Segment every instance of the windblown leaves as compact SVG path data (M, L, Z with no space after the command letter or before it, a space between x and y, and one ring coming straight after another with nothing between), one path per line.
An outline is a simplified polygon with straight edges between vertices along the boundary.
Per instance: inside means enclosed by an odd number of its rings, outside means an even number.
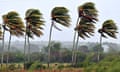
M102 28L97 31L102 35L102 37L108 38L107 37L105 34L106 34L111 37L114 38L116 38L117 28L117 27L113 20L106 20L103 24Z
M41 12L37 9L28 9L26 12L25 17L26 15L25 19L27 24L25 25L27 26L26 30L27 28L26 32L28 36L28 37L33 38L33 34L34 35L38 37L39 37L44 34L43 33L41 30L43 29L42 26L43 24L44 26L43 16L42 18L42 13L39 13Z
M24 34L24 28L25 28L21 18L20 18L18 13L14 11L10 11L12 12L9 12L6 14L2 16L4 25L3 26L4 29L10 32L11 36L12 35L18 36L17 37L25 35Z
M94 24L88 23L82 23L84 24L80 24L74 29L78 31L78 35L82 38L85 39L85 37L91 38L89 37L92 36L93 36L94 31L95 27Z
M94 24L98 21L97 16L98 16L98 12L95 7L95 4L91 2L88 2L78 7L79 18L81 18L81 20L77 26L76 26L75 30L78 31L78 35L82 38L85 39L85 37L86 37L90 38L88 37L93 36L94 31L95 27Z
M92 16L93 18L96 18L98 16L98 11L96 10L96 8L95 8L95 4L91 2L88 2L78 7L78 12L79 14L82 14L81 16L85 16L86 15ZM83 13L83 14L82 14Z
M52 20L55 21L55 22L60 24L66 27L69 27L70 25L70 17L68 13L69 11L64 7L56 7L52 10L51 14Z

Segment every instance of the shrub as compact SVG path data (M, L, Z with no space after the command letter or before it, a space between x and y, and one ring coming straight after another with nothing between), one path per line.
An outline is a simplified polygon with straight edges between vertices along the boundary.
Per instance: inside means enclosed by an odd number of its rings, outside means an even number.
M37 61L33 63L32 64L29 68L28 72L33 72L35 70L45 69L46 67L38 62Z
M75 68L83 67L85 65L82 63L77 63L77 64L72 67L76 67Z
M9 65L8 69L11 70L15 70L16 68L16 64L12 64L10 65Z
M37 64L35 69L46 69L46 66L45 66L41 64Z
M25 63L24 66L25 69L29 69L33 63L34 62L27 62L29 63Z
M57 68L61 70L62 69L66 66L62 65L59 65Z

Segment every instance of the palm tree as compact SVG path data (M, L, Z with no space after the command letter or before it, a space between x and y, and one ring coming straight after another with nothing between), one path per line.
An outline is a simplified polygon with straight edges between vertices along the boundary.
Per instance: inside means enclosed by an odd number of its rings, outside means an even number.
M87 38L91 37L89 35L93 36L94 31L95 27L94 24L97 23L95 22L99 20L97 19L98 13L97 15L98 12L95 7L95 4L91 2L88 2L78 7L78 18L82 18L80 19L82 20L78 19L77 22L76 26L75 31L77 31L78 35L77 34L77 39L76 38L76 34L75 32L73 43L73 50L72 61L73 63L71 64L75 65L76 61L76 58L77 56L75 51L77 51L78 47L77 48L79 39L80 36L82 39L85 39L85 37L89 37ZM77 41L75 43L75 38Z
M111 37L116 39L117 37L116 38L116 33L119 33L117 31L117 27L113 20L106 20L103 24L101 29L98 30L98 32L99 32L101 36L100 37L100 46L102 49L102 37L107 38L107 36L105 35L107 35ZM98 63L100 59L100 54L98 49L98 54L97 59Z
M14 11L10 11L12 12L8 12L7 14L3 15L3 20L4 26L3 24L4 32L6 31L4 30L9 31L10 34L9 39L8 49L7 58L7 63L6 64L8 68L9 59L9 55L11 42L11 36L13 35L19 37L24 35L24 25L21 18L20 18L18 13ZM2 37L4 38L4 36ZM4 35L4 34L3 33L3 35ZM4 40L5 39L3 39L3 40Z
M51 19L52 21L50 29L49 41L48 46L48 67L49 69L50 57L51 53L50 55L51 50L50 52L51 48L51 42L52 28L54 27L59 30L61 31L61 29L59 29L56 25L56 23L60 24L66 27L69 27L70 25L70 17L68 13L68 9L67 9L64 7L57 7L53 8L53 9L51 13Z
M3 48L2 46L2 50L1 53L2 51L1 56L1 68L2 70L3 58ZM2 30L1 25L0 23L0 40L2 40L2 35L3 37L2 33Z
M25 41L24 49L24 53L25 55L25 51L26 47L25 49L26 45L26 38L27 38L28 44L28 62L30 62L30 43L29 38L34 38L33 35L37 36L38 37L39 37L44 34L43 33L41 30L44 29L40 26L44 25L43 16L42 18L42 13L37 9L28 9L26 12L25 16L26 24L26 28ZM27 36L27 37L26 37L26 36Z

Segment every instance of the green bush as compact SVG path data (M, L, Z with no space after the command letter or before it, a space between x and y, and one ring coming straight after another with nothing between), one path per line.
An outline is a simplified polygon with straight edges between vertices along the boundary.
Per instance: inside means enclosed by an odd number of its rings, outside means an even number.
M37 61L33 63L32 64L29 68L28 72L33 72L35 70L45 69L46 67L38 62Z
M84 64L82 63L78 63L76 64L72 67L79 68L84 66Z
M27 62L29 63L25 63L24 66L25 69L29 69L33 63L34 62Z
M39 63L40 64L37 64L35 69L46 69L46 66L43 65Z
M115 63L111 66L110 67L107 71L108 72L120 72L120 62L115 62L117 63L113 62Z
M63 65L59 65L57 68L61 70L62 69L66 67Z

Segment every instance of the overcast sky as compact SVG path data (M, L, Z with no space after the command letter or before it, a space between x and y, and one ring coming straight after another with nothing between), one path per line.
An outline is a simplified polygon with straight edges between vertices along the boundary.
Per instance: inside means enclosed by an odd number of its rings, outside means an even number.
M2 23L2 19L1 17L4 13L5 14L10 11L17 11L23 19L24 22L24 17L25 17L24 15L27 9L34 8L39 9L40 11L43 15L44 20L47 22L45 22L44 31L43 30L44 34L44 35L39 38L35 37L33 41L48 41L49 34L49 30L51 22L51 19L50 14L52 9L57 6L63 6L69 9L70 12L69 13L71 16L71 24L73 24L69 27L71 28L66 28L58 24L58 26L60 26L63 31L58 31L55 29L53 29L52 38L52 40L61 41L71 41L73 40L74 28L76 23L77 17L77 7L85 3L86 2L94 2L96 5L97 10L98 8L99 14L99 22L97 22L96 27L96 29L95 36L92 37L88 39L88 37L86 40L80 39L80 41L88 42L89 41L99 42L99 36L101 36L97 33L97 29L100 28L101 28L102 23L106 20L109 19L113 19L117 25L119 29L120 27L120 7L119 9L120 5L120 0L0 0L0 19L0 23ZM104 41L120 43L120 34L117 34L118 39L113 39L111 38L107 39L103 39ZM13 37L12 39L13 41L20 40L25 40L21 37L22 38ZM7 33L6 36L6 40L8 40L9 33ZM120 29L117 31L120 32Z

